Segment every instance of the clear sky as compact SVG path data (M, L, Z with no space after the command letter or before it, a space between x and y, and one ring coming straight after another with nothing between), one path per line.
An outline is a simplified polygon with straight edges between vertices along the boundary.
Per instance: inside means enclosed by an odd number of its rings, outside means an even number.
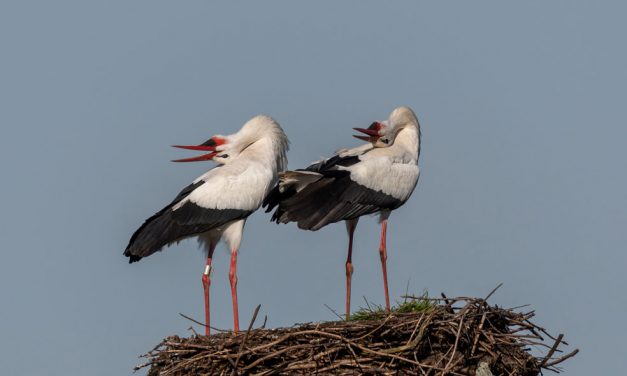
M0 264L0 375L129 375L139 356L170 334L188 335L190 323L177 314L203 317L201 276L204 260L194 241L189 240L130 266L122 252L134 230L194 178L209 168L209 164L173 164L168 160L190 155L168 145L200 143L214 134L235 132L251 116L265 112L280 121L291 140L290 167L296 168L345 146L357 146L351 127L366 126L403 104L413 107L422 124L421 181L409 202L391 215L388 232L390 289L396 300L408 284L413 293L483 296L500 282L505 283L492 302L506 306L529 304L537 311L537 323L565 336L582 353L567 364L566 375L621 374L627 369L626 330L620 319L627 310L627 178L626 169L627 5L620 1L562 1L384 2L362 1L325 2L87 1L3 1L0 5L0 163L2 169L0 231L3 258ZM335 318L323 305L343 310L346 236L343 224L331 225L315 233L273 224L259 211L248 220L239 262L240 320L246 324L258 303L271 326ZM353 300L383 303L376 218L363 218L357 230L354 257ZM228 254L222 245L215 258L212 319L217 327L229 328L232 322L228 280Z

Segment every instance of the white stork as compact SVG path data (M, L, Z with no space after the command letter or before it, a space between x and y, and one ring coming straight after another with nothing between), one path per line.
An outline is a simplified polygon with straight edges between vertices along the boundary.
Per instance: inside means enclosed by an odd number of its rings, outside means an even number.
M417 117L409 107L399 107L392 112L387 121L375 122L367 129L354 128L369 136L355 136L370 143L356 148L338 151L332 158L316 162L304 169L280 173L279 182L263 203L268 212L277 207L271 218L278 223L296 222L299 228L315 231L331 223L345 220L349 237L348 252L346 263L346 318L350 315L351 278L353 273L352 258L353 234L360 216L380 212L381 238L379 250L382 267L386 306L388 312L390 308L387 278L386 261L387 257L386 240L387 220L391 211L403 205L411 195L419 179L420 128Z
M197 236L200 244L205 246L207 253L206 265L202 278L205 302L206 335L210 332L209 291L213 252L220 239L224 239L231 252L230 270L229 275L233 305L234 331L239 331L237 296L237 277L236 272L237 256L245 222L248 216L260 207L264 198L277 182L279 171L283 171L287 164L288 139L277 122L268 116L260 115L251 119L236 133L227 136L215 135L199 146L174 146L180 148L210 152L206 155L173 161L184 162L212 160L220 164L198 178L180 192L173 201L147 220L132 236L124 253L131 264L160 250L166 246L192 236Z

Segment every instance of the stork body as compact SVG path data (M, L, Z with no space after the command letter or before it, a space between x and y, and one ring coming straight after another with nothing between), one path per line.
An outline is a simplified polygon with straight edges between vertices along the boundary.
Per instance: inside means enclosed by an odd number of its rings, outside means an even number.
M390 309L386 266L387 254L386 243L387 221L391 211L401 206L408 200L416 185L419 177L418 159L420 148L420 130L418 121L412 110L406 107L399 107L393 111L388 120L380 123L376 122L369 128L370 143L357 148L341 151L331 158L314 163L305 169L285 172L280 174L279 183L264 202L268 212L276 208L271 218L278 223L296 222L299 228L315 231L329 224L345 220L349 239L348 253L346 264L346 314L348 319L350 313L350 302L351 282L353 270L352 255L353 235L359 218L364 215L379 213L381 226L381 239L379 247L386 303L386 309Z
M187 238L197 236L199 241L207 251L207 260L202 279L205 297L206 333L209 334L210 321L209 292L213 253L217 244L221 239L225 241L231 253L230 271L229 275L233 304L234 330L239 331L237 299L237 258L246 218L261 206L264 198L276 183L279 172L283 170L287 163L286 153L288 148L288 140L280 126L272 118L261 115L253 118L246 123L239 132L228 136L214 136L202 145L194 146L176 146L185 149L211 151L207 154L199 157L176 160L180 162L215 160L219 165L205 173L184 189L179 194L172 202L147 220L132 236L124 253L132 263L152 254L167 246Z

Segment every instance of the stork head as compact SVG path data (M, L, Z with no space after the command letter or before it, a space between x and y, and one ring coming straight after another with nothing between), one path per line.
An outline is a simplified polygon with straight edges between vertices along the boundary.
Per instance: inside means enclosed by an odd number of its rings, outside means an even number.
M185 158L181 159L173 160L173 162L191 162L212 160L216 160L221 150L218 150L218 148L222 149L222 146L228 143L227 137L218 135L217 135L210 138L210 139L199 145L173 145L173 147L184 149L200 151L208 151L210 152L196 157Z
M400 106L393 110L388 119L390 126L390 132L393 131L396 133L402 129L408 127L414 127L418 128L419 126L417 117L412 109L406 106Z
M365 135L354 135L355 138L368 142L372 143L374 147L383 147L388 146L389 138L383 137L387 132L388 125L386 120L383 122L375 121L367 128L352 128L355 130L364 134Z
M229 135L217 135L213 136L202 144L189 146L185 145L172 145L174 147L191 150L204 151L208 151L209 153L194 157L175 160L172 162L188 162L212 160L220 164L227 164L233 160L243 151L252 145L262 140L269 140L268 144L270 147L268 151L271 154L278 154L277 158L284 160L288 142L287 138L278 124L270 116L260 115L252 118L236 133ZM262 148L265 150L269 148Z
M356 138L372 143L374 147L387 147L393 144L397 134L402 129L408 126L414 126L418 127L418 121L415 114L409 107L403 106L396 108L390 115L388 119L384 121L375 121L367 128L353 128L356 130L367 135L368 136L355 135Z

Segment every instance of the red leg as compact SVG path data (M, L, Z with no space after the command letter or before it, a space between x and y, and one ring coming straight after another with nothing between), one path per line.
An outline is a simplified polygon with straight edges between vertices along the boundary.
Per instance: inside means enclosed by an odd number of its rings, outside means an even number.
M234 331L237 332L239 331L238 302L237 304L237 249L231 250L231 256L229 277L230 281L233 306L234 327Z
M205 334L208 335L210 334L210 306L209 291L211 283L212 263L212 256L217 243L211 242L208 247L208 255L205 270L202 277L202 282L204 290L205 312L205 321L206 323Z
M387 219L384 219L381 223L381 238L379 250L382 268L384 288L385 292L386 309L389 313L390 309L390 306L388 288L387 273L386 262L387 258L386 241Z
M346 269L346 320L349 320L350 316L351 287L351 283L353 271L352 258L353 235L356 227L356 222L352 221L347 221L346 223L349 236L348 253L346 263L345 265Z

